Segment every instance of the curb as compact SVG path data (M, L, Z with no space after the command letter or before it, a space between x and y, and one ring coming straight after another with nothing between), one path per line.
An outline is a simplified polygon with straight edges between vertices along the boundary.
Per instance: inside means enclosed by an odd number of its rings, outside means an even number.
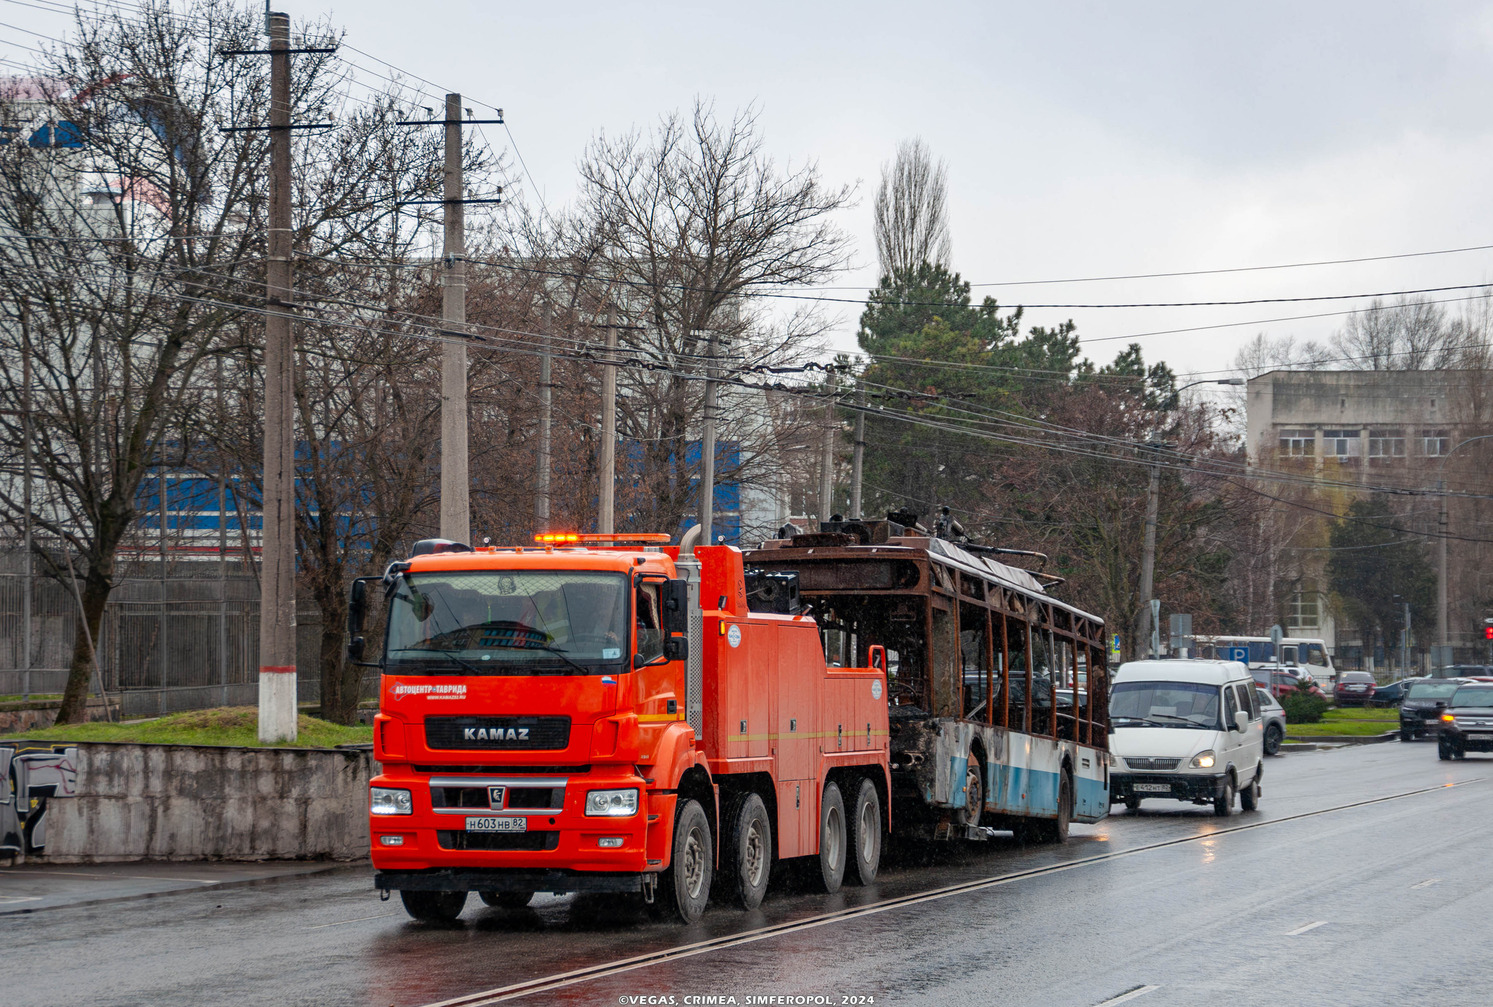
M1398 736L1398 731L1394 730L1379 735L1357 736L1311 736L1309 740L1303 739L1294 741L1288 736L1282 744L1282 750L1289 749L1300 751L1314 750L1322 745L1348 745L1377 744L1395 740Z
M299 870L259 878L243 878L205 884L195 888L184 887L81 899L49 906L0 908L0 918L104 904L168 897L220 889L264 885L300 877L369 868L369 862L365 861L324 862ZM189 864L194 861L180 861L175 863ZM121 861L115 863L129 863L135 861Z

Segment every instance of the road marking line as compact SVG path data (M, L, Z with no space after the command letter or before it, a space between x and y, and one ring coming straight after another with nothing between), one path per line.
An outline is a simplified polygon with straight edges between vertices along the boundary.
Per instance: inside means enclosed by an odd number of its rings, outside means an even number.
M1159 989L1158 985L1141 985L1116 996L1096 1004L1095 1007L1108 1007L1129 1001Z
M1440 879L1436 878L1431 878L1410 886L1412 890L1427 888L1439 883Z
M1285 936L1297 936L1322 926L1326 925L1329 921L1316 921L1311 923L1306 924L1291 931L1286 932Z
M305 930L316 929L339 926L347 924L398 915L397 913L382 913L376 915L341 921L304 927Z
M0 896L0 903L13 903L29 901L38 901L44 897L38 896Z
M475 1007L507 1001L717 951L942 899L1060 873L1175 846L1211 840L1224 835L1376 805L1482 781L1482 776L1247 824L1215 829L1206 833L1172 839L1128 849L962 883L938 889L752 930L553 974L423 1005L426 1007Z

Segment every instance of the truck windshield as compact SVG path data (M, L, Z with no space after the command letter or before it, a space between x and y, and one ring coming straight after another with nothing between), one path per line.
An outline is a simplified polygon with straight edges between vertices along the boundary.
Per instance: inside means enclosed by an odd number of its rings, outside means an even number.
M390 600L386 672L392 674L601 674L622 664L628 647L626 612L628 581L623 574L579 571L523 571L439 572L406 574L398 580Z
M1113 727L1165 727L1221 729L1218 687L1186 682L1129 682L1116 684L1113 688L1110 710Z

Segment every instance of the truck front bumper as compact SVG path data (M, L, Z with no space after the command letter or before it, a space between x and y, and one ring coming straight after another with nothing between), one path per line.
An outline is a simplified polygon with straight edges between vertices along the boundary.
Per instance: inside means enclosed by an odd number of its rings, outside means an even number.
M575 893L637 893L645 891L656 876L633 872L608 872L555 869L548 870L503 868L480 869L433 868L422 870L382 870L375 873L373 886L380 891L471 891Z

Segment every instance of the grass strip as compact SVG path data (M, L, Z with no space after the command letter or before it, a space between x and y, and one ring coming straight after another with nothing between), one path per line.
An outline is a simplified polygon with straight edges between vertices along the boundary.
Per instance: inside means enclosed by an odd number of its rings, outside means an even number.
M302 714L298 718L298 736L294 742L263 744L257 738L257 707L244 706L190 711L147 720L116 724L95 722L36 729L9 736L16 739L59 741L85 741L201 745L262 748L267 747L330 748L340 744L372 743L372 725L345 726Z

